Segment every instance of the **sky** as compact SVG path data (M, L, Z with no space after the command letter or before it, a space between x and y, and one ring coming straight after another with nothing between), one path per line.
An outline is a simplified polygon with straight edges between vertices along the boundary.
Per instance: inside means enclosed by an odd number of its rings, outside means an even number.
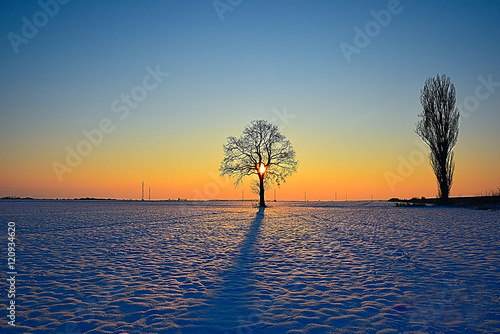
M500 1L298 1L203 0L197 1L95 1L61 0L22 1L8 0L0 3L0 196L51 198L97 197L140 200L144 181L145 198L158 199L254 199L248 181L235 189L231 180L219 177L218 169L223 157L222 147L228 136L238 136L253 119L273 121L294 146L299 162L298 171L276 190L277 200L352 200L424 197L437 196L437 183L428 160L428 150L414 131L421 108L419 97L426 78L446 73L455 86L461 116L459 138L454 151L456 166L451 196L477 195L500 186L500 26ZM269 191L266 198L273 199L274 191Z

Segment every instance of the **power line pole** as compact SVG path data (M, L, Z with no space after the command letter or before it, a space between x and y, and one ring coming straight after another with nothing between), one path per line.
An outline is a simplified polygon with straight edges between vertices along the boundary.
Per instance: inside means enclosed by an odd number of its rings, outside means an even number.
M151 201L151 195L150 197L151 189L149 186L149 199L147 200Z
M274 189L274 202L276 202L276 189Z
M144 201L144 181L142 181L142 192L141 201Z

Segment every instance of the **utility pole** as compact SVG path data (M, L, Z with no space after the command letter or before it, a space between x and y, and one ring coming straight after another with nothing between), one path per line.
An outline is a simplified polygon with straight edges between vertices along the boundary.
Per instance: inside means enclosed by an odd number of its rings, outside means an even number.
M274 202L276 202L276 189L274 189Z
M335 192L335 201L337 201L337 192Z
M151 189L149 186L149 198L148 196L149 199L147 200L151 201L151 195L150 197Z
M142 192L141 201L144 201L144 181L142 181Z
M244 190L242 190L242 201L244 201Z
M304 195L304 197L305 195L304 200L307 201L307 194L305 190Z

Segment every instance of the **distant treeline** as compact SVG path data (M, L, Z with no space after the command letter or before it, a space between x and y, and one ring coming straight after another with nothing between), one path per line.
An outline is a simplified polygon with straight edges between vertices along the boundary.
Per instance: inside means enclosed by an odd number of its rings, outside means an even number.
M179 198L175 199L155 200L148 200L128 199L124 199L102 198L89 197L75 198L61 198L44 199L40 198L24 197L9 196L5 196L5 197L0 198L0 200L62 200L66 201L67 200L90 201L146 201L165 201L169 202L174 201L189 201L186 199Z
M446 204L450 206L465 207L472 207L481 210L496 209L500 209L500 195L490 195L486 196L464 197L455 197L449 198ZM413 197L415 198L407 199L392 198L388 201L395 202L397 206L416 206L439 205L444 204L440 198L424 198L426 197L419 198Z
M11 196L8 196L4 197L0 198L0 199L7 200L33 200L36 198L28 197L22 197L24 198Z
M106 198L108 199L101 198L87 197L83 198L63 199L55 198L57 199L44 199L28 197L19 197L11 196L1 197L0 199L5 200L115 200L117 199Z

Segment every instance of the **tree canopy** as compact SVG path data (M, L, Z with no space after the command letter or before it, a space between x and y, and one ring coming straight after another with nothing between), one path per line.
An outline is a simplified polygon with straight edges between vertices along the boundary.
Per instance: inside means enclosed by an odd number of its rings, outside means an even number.
M448 199L452 183L455 166L453 148L457 142L459 129L458 129L460 113L456 105L456 94L454 85L450 82L450 78L445 75L440 76L438 74L435 78L431 77L426 80L424 87L421 91L420 99L423 109L422 113L418 115L422 119L417 123L415 131L430 148L430 162L436 176L439 187L439 197L445 201Z

